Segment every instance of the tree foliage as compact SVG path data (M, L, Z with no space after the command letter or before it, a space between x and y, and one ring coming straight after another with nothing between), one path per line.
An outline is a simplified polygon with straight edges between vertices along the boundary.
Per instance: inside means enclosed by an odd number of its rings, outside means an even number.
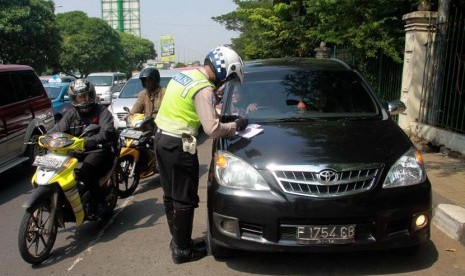
M92 72L107 71L117 71L121 66L121 61L123 53L118 33L107 24L104 20L96 18L90 18L84 13L79 11L57 14L57 23L61 33L63 43L60 55L61 71L71 74L79 73L82 78Z
M55 24L54 5L52 1L34 0L0 0L0 63L11 63L26 64L31 66L39 73L43 72L48 67L54 67L58 65L58 58L60 50L60 38Z
M123 54L121 63L123 68L122 72L130 72L134 70L141 70L143 63L150 59L155 59L157 56L155 49L154 43L147 39L141 38L131 34L123 33L119 33L120 37L121 45L123 50Z
M233 47L239 51L245 59L252 59L268 57L297 56L307 57L315 54L314 50L322 40L333 46L342 45L350 46L357 55L367 58L372 58L382 53L397 61L401 61L404 44L404 23L402 19L403 15L415 10L418 3L416 0L274 0L233 0L238 7L234 12L211 18L217 22L224 25L227 29L241 32L240 36L233 40Z

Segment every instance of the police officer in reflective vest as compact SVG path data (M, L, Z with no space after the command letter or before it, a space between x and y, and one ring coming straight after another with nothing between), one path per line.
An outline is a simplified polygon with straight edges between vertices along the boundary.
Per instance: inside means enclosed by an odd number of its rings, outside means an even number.
M244 130L248 123L247 118L239 118L232 122L226 123L221 123L215 109L216 90L228 81L236 81L242 85L244 74L244 65L238 54L233 50L225 46L219 46L208 53L205 59L203 67L183 71L174 76L168 85L161 105L155 121L158 127L155 139L156 143L155 147L160 173L160 179L164 193L164 206L170 232L172 236L170 247L174 263L178 264L197 260L207 255L204 239L195 242L191 239L194 214L194 209L198 207L199 163L196 148L196 139L200 125L206 134L213 138L234 136L237 131Z

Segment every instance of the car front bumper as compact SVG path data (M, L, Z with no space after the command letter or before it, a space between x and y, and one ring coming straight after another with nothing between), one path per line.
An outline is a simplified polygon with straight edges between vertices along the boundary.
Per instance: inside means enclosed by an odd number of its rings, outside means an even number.
M432 207L431 186L428 179L424 183L408 187L393 189L380 189L355 195L338 198L313 198L286 194L276 188L271 191L247 191L227 188L215 184L209 185L208 198L208 208L210 239L216 244L227 248L258 251L313 251L320 252L388 249L416 246L427 241L430 236L430 224L432 217ZM329 240L318 243L305 241L297 238L299 226L330 225L356 225L354 241L342 244ZM425 215L428 223L422 228L415 227L415 220L420 215Z

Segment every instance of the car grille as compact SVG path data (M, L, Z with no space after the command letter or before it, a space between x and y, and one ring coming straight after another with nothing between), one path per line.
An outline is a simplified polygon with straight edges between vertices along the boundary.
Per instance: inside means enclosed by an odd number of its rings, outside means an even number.
M381 173L382 166L377 164L375 167L367 168L361 168L341 169L321 168L317 166L297 166L293 168L289 166L282 167L276 166L269 168L282 189L286 193L319 198L344 196L364 192L370 190L376 182L377 176Z
M117 116L119 120L123 120L124 116L128 114L127 112L123 112L121 113L117 113Z

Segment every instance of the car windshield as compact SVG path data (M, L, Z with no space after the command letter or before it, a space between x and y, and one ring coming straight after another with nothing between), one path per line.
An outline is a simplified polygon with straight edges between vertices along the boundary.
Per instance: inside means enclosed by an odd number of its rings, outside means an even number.
M112 76L88 76L89 81L95 86L111 86L112 84Z
M131 78L126 84L123 88L119 96L119 98L137 98L140 91L144 90L143 89L141 81L137 78ZM168 83L171 78L172 77L163 77L163 75L160 79L160 86L164 87L166 88Z
M242 86L236 85L231 82L225 90L222 110L223 114L246 116L252 121L289 121L355 119L361 119L378 118L380 114L378 107L368 88L355 72L347 71L332 71L292 70L287 69L271 71L245 73L245 81Z
M48 86L44 87L49 98L53 100L54 99L56 99L59 95L62 88L60 87L55 87Z

